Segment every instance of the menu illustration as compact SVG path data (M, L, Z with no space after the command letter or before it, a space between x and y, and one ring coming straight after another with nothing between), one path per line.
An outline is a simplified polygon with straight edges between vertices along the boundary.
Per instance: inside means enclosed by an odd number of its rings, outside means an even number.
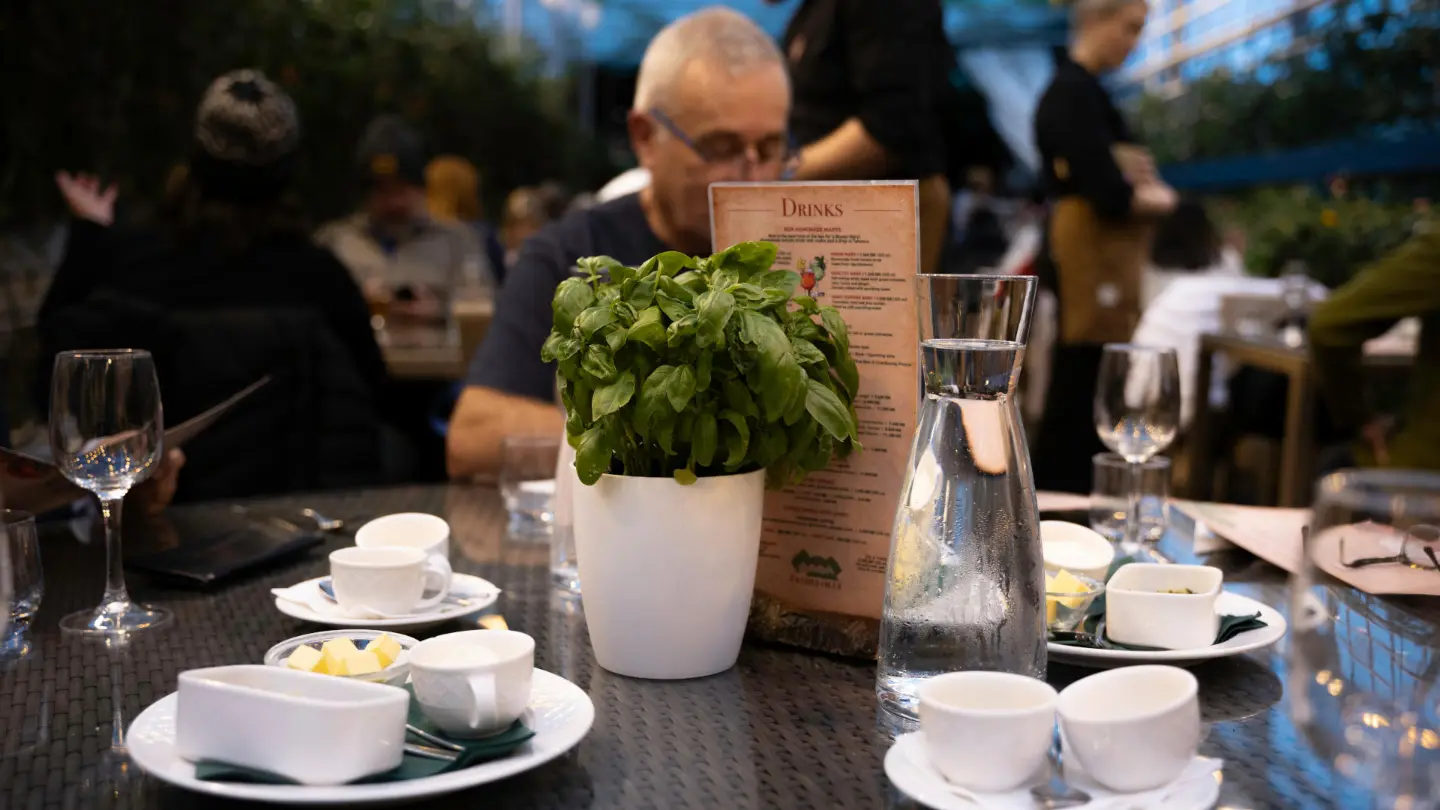
M849 326L852 355L860 370L860 391L855 403L864 450L809 476L801 485L767 495L756 589L790 607L876 620L881 614L892 525L917 420L918 335L914 291L919 257L915 182L847 182L837 183L714 184L711 188L713 240L716 251L741 241L762 240L777 245L776 269L793 269L802 278L796 293L837 308Z

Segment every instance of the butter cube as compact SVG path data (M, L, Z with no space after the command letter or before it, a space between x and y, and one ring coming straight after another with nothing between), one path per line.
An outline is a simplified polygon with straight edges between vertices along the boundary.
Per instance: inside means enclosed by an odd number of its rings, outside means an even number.
M335 675L348 675L347 659L358 651L352 641L347 638L329 640L323 644L321 650L324 665L328 674Z
M368 651L357 651L346 658L345 663L348 675L362 675L376 673L384 668L376 654Z
M1090 591L1090 587L1066 570L1062 570L1057 573L1046 573L1046 617L1047 625L1052 624L1057 620L1058 606L1063 605L1070 608L1078 608L1085 602L1084 594ZM1048 596L1053 593L1076 594L1072 596Z
M293 669L311 672L324 672L322 665L323 657L320 651L307 645L301 645L294 650L286 660L286 667Z
M391 666L402 650L401 644L387 634L383 634L366 644L365 652L375 653L382 667Z

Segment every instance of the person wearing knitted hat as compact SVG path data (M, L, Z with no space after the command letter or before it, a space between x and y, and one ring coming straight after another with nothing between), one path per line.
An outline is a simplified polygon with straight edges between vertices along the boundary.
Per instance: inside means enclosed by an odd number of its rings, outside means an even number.
M65 254L38 315L41 331L104 294L155 306L168 314L241 309L265 312L313 311L343 346L372 395L378 396L387 376L363 295L348 271L331 253L310 241L309 230L289 192L302 128L293 100L258 70L242 69L219 76L207 89L198 105L189 159L172 170L156 220L133 228L114 224L116 189L87 174L58 173L56 182L72 214ZM186 380L164 380L166 388L186 385ZM167 347L136 346L158 352Z
M368 298L384 301L391 315L424 319L441 318L456 294L488 296L493 285L478 237L462 224L436 220L429 215L425 190L426 156L423 141L415 130L401 118L387 115L375 119L365 130L356 152L357 175L364 190L363 207L356 214L324 225L316 235L317 241L330 248L361 284Z

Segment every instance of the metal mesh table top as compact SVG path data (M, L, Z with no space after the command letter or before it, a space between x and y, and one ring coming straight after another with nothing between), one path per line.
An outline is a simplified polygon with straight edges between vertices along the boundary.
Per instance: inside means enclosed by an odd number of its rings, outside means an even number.
M421 806L509 808L915 808L888 784L881 763L890 740L877 725L873 665L785 648L746 644L737 667L718 676L686 682L644 682L606 673L594 662L580 604L551 591L546 543L508 537L498 493L481 487L429 486L281 498L262 503L279 510L312 509L356 523L372 516L403 511L433 512L451 521L454 569L487 578L505 590L495 608L512 628L536 637L537 666L567 677L589 693L598 711L593 731L569 756L504 782L433 800ZM259 662L270 645L316 628L278 613L269 590L326 573L325 552L351 541L341 536L301 558L208 590L176 588L130 575L133 595L175 610L176 623L115 648L59 633L60 617L96 603L103 587L103 546L80 543L63 531L47 530L42 540L46 585L43 606L28 635L29 653L0 662L0 809L224 807L225 801L172 788L141 773L125 756L123 730L142 709L175 689L178 672L196 667ZM1304 746L1282 703L1284 655L1273 649L1198 666L1204 717L1211 725L1202 753L1226 759L1221 807L1328 807L1332 770ZM1417 650L1427 661L1436 656L1440 611L1425 603L1358 597L1366 601L1364 615L1385 626L1366 661L1378 679L1402 684L1422 677L1414 665ZM1207 559L1226 568L1231 588L1284 610L1285 574L1240 552L1226 552ZM1166 552L1180 560L1188 554L1187 531L1176 531L1166 541ZM1060 686L1088 672L1054 664L1050 680ZM191 513L229 509L229 505L186 507ZM454 622L420 636L465 628Z

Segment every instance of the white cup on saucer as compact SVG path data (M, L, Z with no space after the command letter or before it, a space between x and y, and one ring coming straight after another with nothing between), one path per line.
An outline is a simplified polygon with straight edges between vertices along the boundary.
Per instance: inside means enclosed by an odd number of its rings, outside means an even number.
M445 520L435 515L423 513L398 513L377 518L366 523L355 534L355 545L362 548L391 547L411 547L448 559L449 549L450 527Z
M357 546L339 549L329 555L332 585L336 602L345 610L363 610L392 615L406 615L425 611L439 604L449 593L452 571L447 559L413 548L395 547L363 548ZM433 581L438 592L428 599L423 598L427 583Z
M1018 674L978 671L943 674L926 680L919 690L919 720L929 762L950 782L977 792L1004 792L1019 788L1042 772L1053 740L1057 694L1054 688L1040 680Z
M527 634L506 630L476 630L446 634L422 641L409 651L409 660L414 692L424 714L449 735L464 738L484 737L504 731L522 715L529 703L534 665L534 639Z
M1068 759L1076 762L1096 781L1110 790L1126 793L1157 789L1175 780L1196 756L1202 735L1196 677L1188 671L1172 666L1135 666L1110 670L1076 681L1061 692L1057 706Z

